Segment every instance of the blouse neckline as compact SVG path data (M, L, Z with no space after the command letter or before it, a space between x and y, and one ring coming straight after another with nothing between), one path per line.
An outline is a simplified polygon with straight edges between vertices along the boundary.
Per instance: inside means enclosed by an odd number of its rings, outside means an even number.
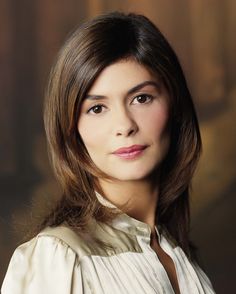
M126 233L137 236L146 237L149 241L151 237L151 228L148 224L138 220L134 218L123 212L123 213L119 215L114 219L112 220L111 225L113 227ZM95 192L95 193L99 202L106 207L115 208L119 211L121 211L121 210L108 200L104 198L101 194L96 191ZM162 229L160 225L156 225L155 228L159 241L160 242L161 235L161 231Z

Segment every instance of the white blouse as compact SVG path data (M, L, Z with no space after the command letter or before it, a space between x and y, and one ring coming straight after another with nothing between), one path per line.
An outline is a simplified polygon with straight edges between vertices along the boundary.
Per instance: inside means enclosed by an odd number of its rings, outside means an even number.
M150 226L131 217L126 214L122 214L112 221L111 225L94 222L91 229L97 237L112 244L112 248L103 248L91 240L83 237L66 226L60 226L52 228L48 227L31 240L23 244L16 249L11 259L2 287L1 294L77 294L81 293L90 294L146 294L163 293L174 294L168 275L154 250L150 247L150 237L151 231ZM160 246L173 259L181 294L215 293L208 278L199 266L189 261L182 249L177 246L166 230L158 226L156 230ZM114 206L108 202L98 194L99 199L105 205Z

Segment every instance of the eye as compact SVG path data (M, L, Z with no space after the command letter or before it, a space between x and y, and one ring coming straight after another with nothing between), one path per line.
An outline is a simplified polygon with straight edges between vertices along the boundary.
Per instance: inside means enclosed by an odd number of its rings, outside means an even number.
M95 105L88 110L87 113L98 114L102 112L102 108L104 108L104 105L100 104L96 104L98 105Z
M154 98L150 95L145 94L141 94L137 96L133 99L132 103L133 102L136 100L137 102L133 104L144 104L149 102Z

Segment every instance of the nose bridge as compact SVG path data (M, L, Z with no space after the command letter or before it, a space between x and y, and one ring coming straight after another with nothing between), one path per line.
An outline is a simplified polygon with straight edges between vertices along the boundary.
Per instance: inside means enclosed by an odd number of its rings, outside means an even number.
M117 105L113 115L114 115L114 123L115 131L116 135L124 135L126 136L130 134L135 132L137 129L137 125L134 118L132 114L127 108L125 105L124 105L118 104L120 105Z

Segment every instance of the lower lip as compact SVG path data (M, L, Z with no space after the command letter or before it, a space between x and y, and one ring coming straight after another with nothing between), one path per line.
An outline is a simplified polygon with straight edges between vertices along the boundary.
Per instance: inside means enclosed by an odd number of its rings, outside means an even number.
M115 153L115 155L121 158L126 159L135 159L142 155L142 154L146 148L145 149L133 151L134 152L124 153L118 153L120 154Z

